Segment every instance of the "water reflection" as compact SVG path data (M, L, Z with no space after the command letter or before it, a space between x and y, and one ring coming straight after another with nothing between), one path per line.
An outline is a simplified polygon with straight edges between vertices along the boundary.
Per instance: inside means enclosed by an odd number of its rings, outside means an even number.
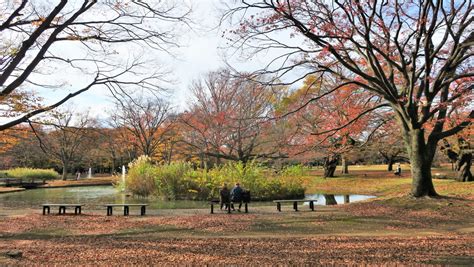
M335 198L335 195L325 194L324 193L325 202L326 200L326 205L337 205L337 202Z
M203 208L208 206L207 202L203 201L191 201L187 200L171 201L166 201L158 199L149 198L127 197L125 193L119 191L111 186L89 186L87 187L53 188L45 189L36 189L4 194L0 194L0 208L35 208L44 203L78 203L85 204L86 208L99 209L103 209L103 204L110 203L146 203L150 205L150 208L161 209L188 208Z
M321 205L329 205L346 204L358 201L367 200L365 199L375 198L375 196L363 195L345 195L323 194L309 194L311 195L306 195L306 199L315 199L319 200L314 204Z

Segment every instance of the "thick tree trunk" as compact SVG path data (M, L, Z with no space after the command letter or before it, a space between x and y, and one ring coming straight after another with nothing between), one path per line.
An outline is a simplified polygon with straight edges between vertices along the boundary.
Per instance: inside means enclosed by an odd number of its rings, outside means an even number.
M456 163L457 179L457 180L461 182L465 182L474 181L473 176L470 170L472 163L472 153L463 153L461 155Z
M324 177L326 178L331 177L335 177L334 175L336 168L336 166L327 166L329 167L325 168Z
M325 157L324 166L323 164L324 170L324 176L325 178L330 177L334 177L334 175L337 165L338 161L338 157L336 156L330 156L326 158Z
M392 172L393 170L393 166L394 162L392 158L390 158L388 162L388 166L387 171Z
M348 165L349 165L344 156L342 156L341 159L341 174L346 174L350 173L348 171Z
M408 148L410 158L412 179L412 187L411 194L415 197L434 196L438 196L434 188L433 181L432 183L431 168L432 162L436 148L436 144L426 145L424 141L424 132L418 128L409 132L407 148Z
M324 196L326 201L326 205L337 205L337 202L334 195L325 194L322 196Z

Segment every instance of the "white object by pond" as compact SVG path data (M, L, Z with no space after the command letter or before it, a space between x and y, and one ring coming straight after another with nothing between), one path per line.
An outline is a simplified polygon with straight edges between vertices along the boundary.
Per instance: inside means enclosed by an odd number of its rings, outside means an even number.
M93 169L89 168L88 173L88 178L92 178L92 170Z
M126 169L124 165L122 167L122 186L123 184L122 190L126 189L125 188L125 183Z

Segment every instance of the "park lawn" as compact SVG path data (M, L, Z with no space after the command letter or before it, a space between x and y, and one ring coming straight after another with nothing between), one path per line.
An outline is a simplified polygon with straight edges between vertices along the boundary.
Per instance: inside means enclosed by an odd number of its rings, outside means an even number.
M306 192L313 192L331 194L358 194L375 195L381 198L386 198L406 196L410 191L412 181L410 173L410 168L409 164L402 164L402 177L397 176L390 172L386 171L386 165L355 165L349 167L349 174L340 174L340 165L336 170L336 177L323 179L323 170L320 168L316 168L310 171L308 176L305 176L306 188ZM451 179L436 179L437 176L455 178L455 172L451 170L450 164L444 164L440 166L432 168L433 180L436 191L441 195L454 197L456 196L474 199L474 183L460 183ZM474 165L470 170L474 173Z
M314 192L330 194L356 194L375 195L384 198L407 195L410 191L412 181L410 177L404 178L393 177L391 178L375 178L355 177L351 174L349 177L345 176L324 179L319 177L314 178L306 177L313 180L308 185L307 192ZM443 179L433 179L436 191L441 195L454 197L455 196L470 198L474 198L474 183L461 183L453 180Z
M330 206L316 206L315 213L302 206L300 212L293 212L290 206L283 206L283 211L279 214L273 206L250 206L250 214L235 213L230 215L220 212L211 216L205 209L185 212L176 211L165 215L152 216L108 217L101 214L87 213L81 216L43 216L36 214L17 216L0 217L0 239L0 252L15 249L21 250L25 255L20 260L0 258L0 264L36 264L41 263L49 265L134 264L140 265L169 263L180 264L266 264L378 264L468 264L474 261L474 183L460 183L449 180L435 180L435 186L439 193L447 196L439 199L414 199L408 196L411 181L407 178L383 177L376 178L372 174L367 177L347 177L323 179L316 177L306 177L310 192L341 194L364 194L380 196L375 199L346 205Z

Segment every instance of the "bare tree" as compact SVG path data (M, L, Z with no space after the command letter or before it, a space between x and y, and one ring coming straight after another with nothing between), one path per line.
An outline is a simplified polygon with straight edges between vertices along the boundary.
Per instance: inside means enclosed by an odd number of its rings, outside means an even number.
M122 136L123 139L128 139L130 143L137 147L140 153L151 157L156 156L160 145L164 144L168 136L168 132L172 129L173 125L170 119L171 111L170 104L158 98L143 98L133 101L124 101L116 103L116 109L112 117L115 128L125 130L120 132L126 136Z
M68 172L70 171L73 163L80 162L86 152L86 143L90 137L89 137L88 133L93 125L93 121L87 113L82 114L76 113L71 110L59 110L52 113L50 117L46 119L41 125L49 127L53 129L43 131L39 131L35 129L36 126L31 125L37 136L41 147L44 153L51 156L62 164L62 179L66 181Z
M169 1L105 1L88 0L78 1L57 0L51 5L36 1L23 0L19 1L6 0L0 3L0 110L3 117L9 116L12 120L0 124L0 131L27 121L32 117L57 107L74 97L93 88L107 88L113 94L124 94L124 88L128 85L138 85L145 90L158 90L163 72L141 59L138 52L145 53L147 48L166 52L176 44L176 33L182 24L186 24L188 11L183 5L178 6ZM45 92L52 92L52 89L68 87L66 82L52 82L79 72L80 77L60 99L52 103L46 103L32 93L31 88L39 88ZM125 44L127 51L123 53ZM147 70L143 67L147 63Z
M265 86L251 80L252 77L231 77L228 69L214 72L210 72L203 80L197 81L193 84L192 91L196 100L190 106L190 110L182 116L182 121L189 130L185 139L190 144L206 155L215 158L219 165L221 159L245 162L255 158L263 158L280 157L276 139L272 139L270 131L273 123L267 119L272 116L273 109L272 100L276 96L269 86ZM271 142L273 146L268 145Z

